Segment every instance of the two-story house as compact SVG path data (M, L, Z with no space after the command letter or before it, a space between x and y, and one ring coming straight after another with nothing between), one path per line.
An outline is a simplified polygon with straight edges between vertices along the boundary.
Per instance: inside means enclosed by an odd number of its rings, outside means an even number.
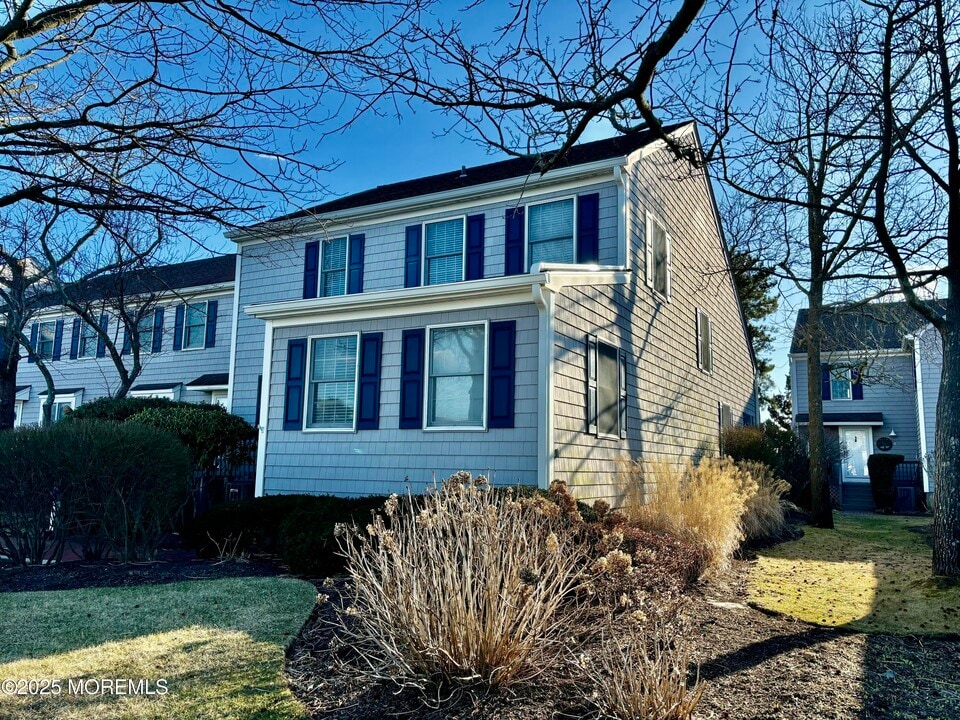
M536 158L517 158L374 188L233 233L239 254L230 366L232 411L258 424L257 493L331 493L347 495L415 491L460 469L490 475L497 483L548 486L553 479L566 480L582 498L618 498L617 459L624 457L678 460L717 450L721 424L757 420L754 361L730 272L711 186L705 171L677 159L651 133L640 133L574 146L566 159L541 176ZM680 142L699 143L692 123L670 129Z
M84 302L95 308L100 323L120 351L128 368L130 347L125 328L111 307L116 303L117 284L122 281L128 302L148 301L139 330L142 371L129 392L129 396L163 397L192 402L218 402L226 406L232 322L234 317L234 276L237 262L234 254L141 270L124 276L106 276L90 282L78 290ZM53 420L59 419L69 408L115 393L120 377L96 328L88 326L51 296L48 306L38 312L29 329L31 344L53 376L56 392L52 409ZM16 425L40 423L47 391L45 381L33 359L22 353L17 376Z
M871 303L853 308L832 308L824 314L820 391L823 402L824 432L842 448L844 456L835 473L844 509L871 510L873 506L866 460L873 453L893 453L903 455L907 461L923 461L923 492L930 498L932 491L932 459L934 454L935 416L942 362L942 347L938 333L904 302ZM793 406L796 425L803 426L809 423L807 363L804 341L808 312L802 308L797 315L790 355Z

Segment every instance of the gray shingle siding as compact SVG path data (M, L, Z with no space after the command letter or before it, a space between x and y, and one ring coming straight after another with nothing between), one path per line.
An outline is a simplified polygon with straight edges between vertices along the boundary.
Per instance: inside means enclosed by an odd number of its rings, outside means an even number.
M642 158L630 168L632 202L629 241L631 278L625 286L564 289L557 299L556 325L555 426L555 477L568 481L580 497L620 499L623 490L616 484L615 459L623 457L676 461L718 451L719 403L730 405L736 420L746 408L753 412L753 364L745 335L704 175L693 174L663 151ZM599 439L586 433L585 386L585 338L590 332L610 339L628 352L628 434L624 440ZM651 210L666 226L672 237L672 299L668 303L657 298L645 283L645 210ZM714 371L708 375L697 367L695 311L700 306L713 320Z
M490 475L500 484L537 484L537 429L538 317L534 304L427 315L279 328L275 329L264 478L264 493L330 493L354 495L404 492L409 485L415 492L462 469ZM404 329L439 324L503 320L517 320L515 428L480 431L432 431L399 429L400 369L401 334ZM282 429L282 420L287 344L290 339L320 335L372 332L383 332L381 380L380 429L351 432L308 432Z
M133 384L187 383L204 374L211 373L224 373L228 372L233 312L233 294L207 295L196 301L218 300L216 343L212 348L176 351L172 350L176 303L160 303L164 308L163 350L156 354L143 352L141 356L143 371ZM82 403L114 394L119 384L117 370L109 357L70 360L69 356L74 315L64 314L64 329L61 360L47 362L57 388L83 388ZM27 362L24 352L18 369L17 384L31 386L30 399L23 405L23 424L32 424L38 422L42 400L38 395L47 388L37 365ZM191 402L209 402L210 394L183 388L179 399ZM115 317L110 317L108 329L120 347L122 343L123 332ZM132 360L128 354L125 358L128 367Z

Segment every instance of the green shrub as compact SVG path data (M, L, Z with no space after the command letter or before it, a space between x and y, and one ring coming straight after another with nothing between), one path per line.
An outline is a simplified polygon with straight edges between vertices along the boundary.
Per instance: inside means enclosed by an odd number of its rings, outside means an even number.
M0 435L0 481L5 499L3 515L25 518L22 508L33 502L34 532L42 525L45 513L48 538L65 538L69 535L78 540L86 556L100 556L109 548L123 561L153 558L162 537L172 528L172 519L189 497L191 466L186 449L168 433L139 425L96 421L76 422L70 421L44 427L28 428ZM51 494L56 500L56 511L51 519ZM42 556L32 549L33 561Z
M120 399L105 397L82 405L64 417L72 421L98 420L103 421L124 422L131 417L149 408L171 408L185 403L177 403L171 400L162 398L145 398L125 397Z
M728 427L723 431L723 452L737 462L761 462L772 469L776 477L781 478L789 484L788 500L801 508L810 508L809 460L807 439L805 435L791 430L785 430L768 421L759 427ZM828 468L833 462L841 462L837 454L839 449L830 444L828 438L827 459Z
M894 485L894 475L897 466L905 460L904 455L894 454L873 454L868 457L867 465L871 490L875 508L879 512L883 512L888 514L893 512L896 496Z
M723 453L738 462L759 462L777 470L781 465L777 444L773 437L760 426L730 426L723 429L722 442Z
M277 555L293 572L318 577L338 575L344 571L344 560L340 555L334 535L336 523L354 522L364 526L370 520L372 512L382 508L386 498L379 496L357 498L305 495L272 495L218 506L189 524L184 533L185 539L207 556L217 555L226 544L235 553L263 552Z
M129 417L128 421L147 425L164 430L175 436L188 448L194 465L201 470L212 470L218 459L222 458L232 466L252 460L250 441L257 437L257 429L241 417L229 413L222 407L215 404L198 404L180 403L167 406L149 407Z

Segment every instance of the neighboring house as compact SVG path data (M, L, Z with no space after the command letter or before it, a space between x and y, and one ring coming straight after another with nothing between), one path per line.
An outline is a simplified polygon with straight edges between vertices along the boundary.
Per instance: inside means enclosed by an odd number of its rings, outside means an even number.
M942 362L942 349L938 333L904 302L870 304L852 309L832 309L825 312L820 388L823 405L825 433L842 445L846 456L839 465L838 475L844 507L848 509L873 509L866 459L872 454L888 452L903 455L906 460L923 462L923 491L929 496L932 492L935 416ZM795 421L800 426L808 425L807 364L804 342L808 312L803 308L798 314L791 347L790 364Z
M234 293L235 255L218 257L152 268L123 275L125 298L150 297L150 309L140 327L142 372L128 394L133 397L162 397L193 402L217 402L226 405ZM43 358L55 381L56 394L52 410L53 420L61 418L66 410L114 393L119 385L118 373L95 329L86 325L70 311L53 303L37 313L28 330L33 348ZM40 420L47 386L36 364L23 352L18 368L15 425L37 424ZM89 281L83 288L83 300L94 306L107 302L99 314L100 322L126 357L130 357L123 324L110 309L111 299L116 296L117 275Z
M616 461L623 457L679 460L717 451L721 425L756 421L755 365L729 268L710 182L704 171L679 161L647 132L574 146L565 160L541 177L535 158L519 158L370 189L232 234L239 250L229 399L232 411L258 424L257 493L333 493L347 495L415 491L460 469L490 475L497 483L548 486L552 479L566 480L581 498L621 497ZM680 142L699 143L693 124L670 129Z

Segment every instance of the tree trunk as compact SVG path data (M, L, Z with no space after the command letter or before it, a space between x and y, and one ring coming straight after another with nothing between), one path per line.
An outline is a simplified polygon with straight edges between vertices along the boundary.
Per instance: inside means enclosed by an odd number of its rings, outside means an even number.
M6 337L0 336L0 431L13 428L15 417L16 378L19 360L19 345Z
M960 384L960 323L956 308L953 313L948 311L947 321L941 330L943 345L943 364L937 409L935 452L934 493L934 537L933 570L935 575L960 577L960 392L955 391ZM951 304L960 304L960 298L951 298Z
M806 332L808 403L809 416L808 423L812 523L815 527L832 529L834 525L824 454L825 442L823 424L823 406L821 386L821 358L823 291L821 282L813 281L811 287Z

